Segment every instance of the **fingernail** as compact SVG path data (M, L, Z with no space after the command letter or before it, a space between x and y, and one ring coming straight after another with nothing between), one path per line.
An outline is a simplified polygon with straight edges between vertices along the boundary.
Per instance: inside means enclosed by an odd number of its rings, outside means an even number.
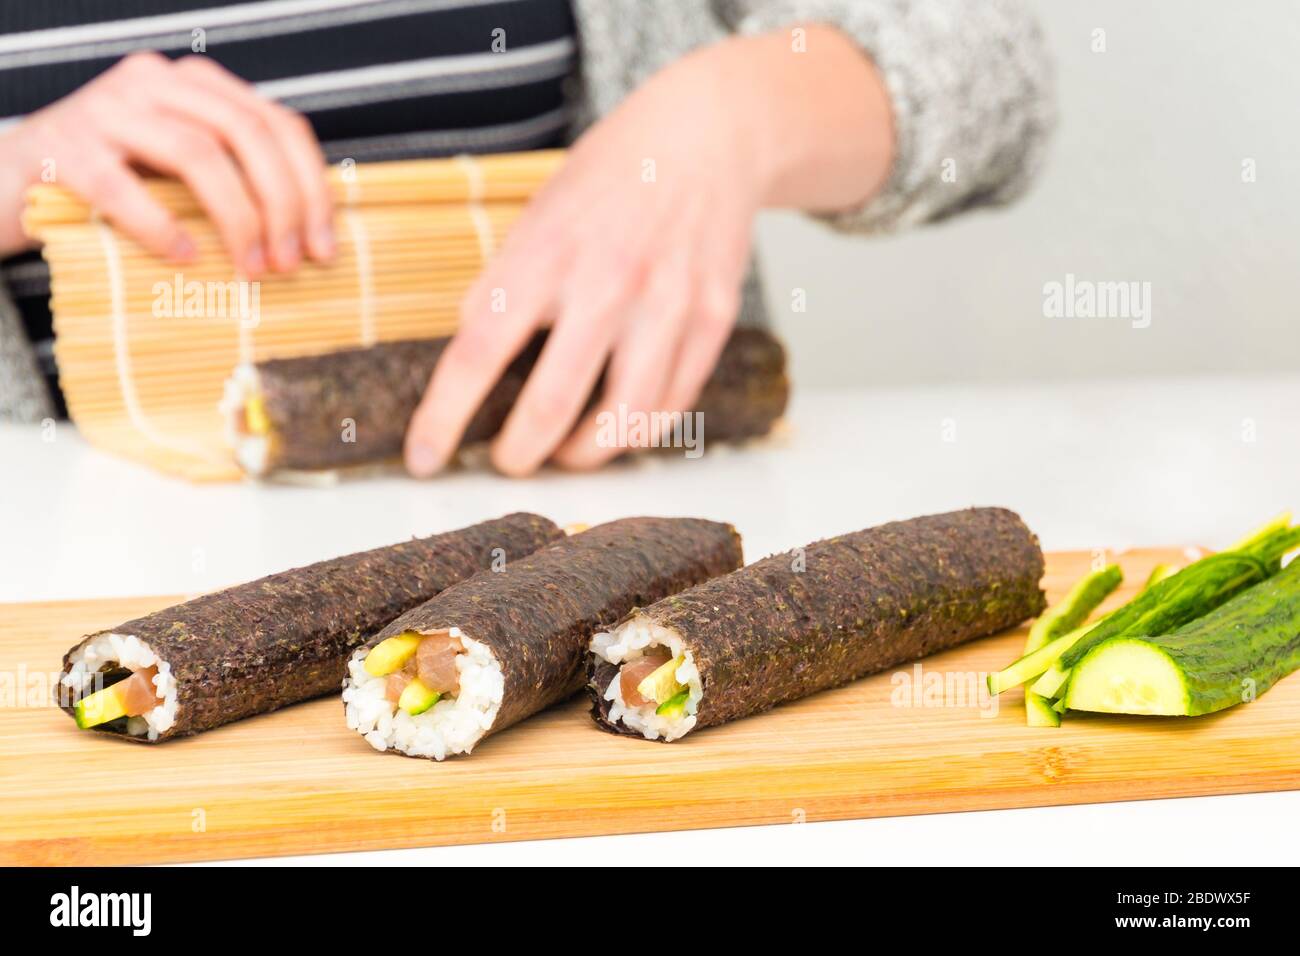
M197 247L194 241L188 234L180 233L173 240L169 254L172 259L183 261L191 259L197 254Z
M292 235L283 239L279 246L279 266L283 269L294 269L299 265L301 257L301 245L297 235Z
M323 260L333 259L336 251L335 237L332 225L325 224L316 228L313 233L313 241L316 257Z
M244 267L246 272L252 275L259 275L265 270L266 262L264 252L260 244L251 246L245 257Z
M441 457L432 446L422 442L416 442L410 448L407 455L408 470L417 477L429 477L439 470L441 463Z

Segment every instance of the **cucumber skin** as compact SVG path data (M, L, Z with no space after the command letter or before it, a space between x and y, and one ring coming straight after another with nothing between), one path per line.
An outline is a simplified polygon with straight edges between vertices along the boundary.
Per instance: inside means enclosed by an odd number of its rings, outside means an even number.
M1175 663L1183 675L1188 697L1187 715L1198 716L1243 703L1244 681L1254 680L1253 693L1257 697L1282 678L1300 668L1300 561L1296 561L1277 575L1253 587L1203 617L1171 633L1144 639L1162 649Z
M1061 655L1057 665L1068 671L1094 647L1110 637L1167 633L1201 617L1267 576L1262 561L1251 556L1230 552L1225 552L1203 559L1156 584L1110 615Z

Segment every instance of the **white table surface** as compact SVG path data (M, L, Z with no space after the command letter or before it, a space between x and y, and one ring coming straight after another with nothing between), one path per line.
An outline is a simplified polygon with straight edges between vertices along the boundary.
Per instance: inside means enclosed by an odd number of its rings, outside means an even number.
M797 391L785 432L766 444L741 450L710 448L703 458L643 460L590 475L548 474L518 482L472 468L424 483L397 474L321 487L190 485L91 449L66 422L50 433L37 427L0 426L0 602L201 592L331 556L460 526L513 510L534 510L564 523L639 514L688 514L730 520L743 532L748 560L828 535L895 519L980 503L1017 509L1049 549L1224 544L1274 514L1300 504L1300 377L1250 381L1210 378L1171 381ZM295 862L459 863L580 862L627 850L747 863L856 861L881 863L1000 862L1000 849L1051 840L1060 863L1294 863L1300 856L1300 792L643 835L293 858ZM1193 848L1184 837L1193 824L1201 833Z

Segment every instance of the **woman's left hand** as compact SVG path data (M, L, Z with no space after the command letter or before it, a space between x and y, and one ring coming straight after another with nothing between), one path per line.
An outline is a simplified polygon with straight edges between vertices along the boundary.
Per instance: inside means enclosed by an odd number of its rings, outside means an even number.
M711 372L736 320L756 210L782 191L784 149L773 146L773 134L781 135L782 106L748 82L756 67L764 67L755 39L729 41L685 57L656 75L577 142L560 172L539 193L463 301L459 330L444 354L407 432L405 454L410 471L423 477L441 468L456 449L466 425L513 358L540 328L551 327L542 354L491 450L494 465L507 475L529 475L549 459L569 468L593 468L627 450L601 441L600 414L690 410ZM595 405L583 412L607 362L605 385ZM790 57L788 38L779 37L774 56ZM871 71L866 59L837 34L866 73Z

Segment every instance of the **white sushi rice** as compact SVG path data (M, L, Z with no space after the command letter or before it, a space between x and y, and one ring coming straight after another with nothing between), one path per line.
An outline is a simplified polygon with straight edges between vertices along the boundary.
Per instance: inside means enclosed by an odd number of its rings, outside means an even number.
M611 703L608 718L640 733L647 739L676 740L690 731L696 724L696 715L703 692L699 673L691 654L678 634L641 615L636 615L613 631L596 633L589 644L589 652L611 664L620 665L643 656L650 647L666 646L674 658L681 656L685 660L674 675L678 682L688 688L689 694L684 714L677 717L668 717L657 714L654 702L634 707L623 702L620 679L617 674L603 693L603 698Z
M77 698L89 691L102 689L94 686L96 675L104 671L125 667L133 671L155 666L159 669L153 684L162 702L145 714L127 718L127 733L133 736L145 736L154 741L175 724L178 706L177 683L167 662L161 660L147 644L133 635L105 633L74 651L70 657L70 669L59 681Z
M269 436L250 434L245 427L246 407L248 400L259 393L260 387L257 371L253 365L245 363L236 367L232 375L225 383L223 396L218 407L225 420L226 439L233 451L238 464L247 473L256 476L264 476L268 467L270 448Z
M442 760L451 755L470 752L493 726L503 699L504 679L500 664L487 645L472 639L453 626L449 632L460 639L466 653L457 654L456 663L459 674L459 688L456 697L441 699L430 709L413 716L400 709L385 696L387 677L374 677L363 666L368 649L358 650L349 661L349 675L344 679L343 695L347 723L379 751L391 749L413 756Z

